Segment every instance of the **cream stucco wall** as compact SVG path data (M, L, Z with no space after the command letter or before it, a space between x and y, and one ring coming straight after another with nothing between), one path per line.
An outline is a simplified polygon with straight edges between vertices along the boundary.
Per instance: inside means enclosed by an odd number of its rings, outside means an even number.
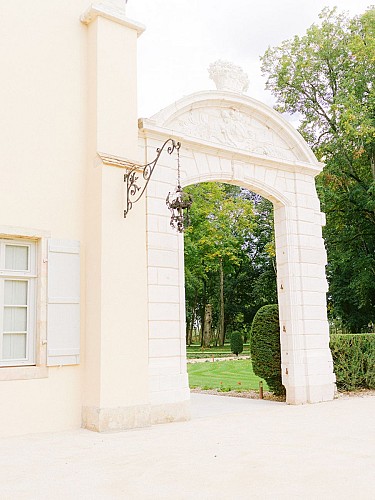
M148 358L147 302L146 240L145 199L139 203L131 218L125 220L123 216L124 204L124 169L109 165L104 165L95 158L97 152L137 161L138 153L136 66L136 45L140 27L121 24L100 15L88 14L89 102L90 113L88 151L89 175L87 179L86 198L87 202L86 239L92 243L87 251L87 269L97 271L87 273L87 358L85 378L83 425L91 429L104 430L149 424L148 378L147 373Z
M77 21L87 2L74 0L64 2L36 0L29 6L18 0L10 2L2 2L2 22L0 51L1 73L0 99L2 103L0 152L2 157L0 192L1 204L0 225L39 229L53 237L82 240L84 221L84 192L86 156L87 84L87 38L84 27ZM82 366L67 366L60 368L49 368L47 378L9 381L0 381L0 394L3 410L0 414L0 432L6 435L73 428L80 425L82 390ZM81 294L84 300L84 287Z
M0 218L1 233L19 236L35 236L39 246L39 274L46 273L45 250L48 237L79 240L81 244L81 364L72 366L46 367L45 328L45 296L37 303L39 312L37 358L38 367L0 368L0 396L3 410L0 414L0 434L7 435L75 428L80 427L83 407L84 426L98 430L109 428L116 413L117 425L134 426L137 418L143 425L148 424L147 329L146 301L147 297L145 205L141 202L129 223L123 219L123 169L103 164L96 153L101 152L137 160L138 146L136 79L136 42L143 28L125 20L125 15L102 2L99 10L91 9L89 0L36 0L29 3L14 0L2 3L0 58L1 74L0 99L2 103L0 122L1 181L0 186L1 207ZM136 386L133 381L135 371L139 373ZM105 418L99 415L103 409Z
M80 238L83 229L84 215L84 199L82 195L84 189L87 135L85 129L87 117L87 37L84 26L79 23L79 16L87 2L83 0L55 1L34 0L30 6L19 0L2 3L2 22L0 51L1 65L1 153L2 163L0 184L2 205L1 222L13 226L35 227L49 231L62 238Z

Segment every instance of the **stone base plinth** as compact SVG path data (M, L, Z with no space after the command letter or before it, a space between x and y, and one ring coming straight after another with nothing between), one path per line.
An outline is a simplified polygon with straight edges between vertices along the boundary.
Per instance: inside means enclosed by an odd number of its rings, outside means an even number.
M191 418L190 407L190 400L185 401L155 405L143 405L127 407L112 408L82 407L82 427L95 432L102 432L121 431L136 428L145 427L156 424L189 420Z
M294 404L294 405L310 403L316 403L333 400L334 398L336 387L334 383L324 385L308 386L296 386L287 388L287 395L286 400L287 404Z
M92 431L101 432L120 431L135 428L145 427L151 425L151 409L150 405L140 405L136 406L112 408L82 407L82 427Z

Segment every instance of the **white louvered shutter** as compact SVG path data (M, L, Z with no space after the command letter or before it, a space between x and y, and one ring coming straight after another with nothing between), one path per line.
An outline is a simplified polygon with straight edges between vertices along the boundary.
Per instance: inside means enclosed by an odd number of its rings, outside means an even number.
M78 364L80 360L80 256L80 246L79 241L50 239L48 243L48 293L47 326L47 365L50 366Z

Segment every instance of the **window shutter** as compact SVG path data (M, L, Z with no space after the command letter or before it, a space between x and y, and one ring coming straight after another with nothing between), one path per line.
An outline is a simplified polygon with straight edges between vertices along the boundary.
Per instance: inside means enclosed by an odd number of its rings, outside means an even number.
M80 245L78 241L50 239L48 243L48 293L47 316L47 366L53 366L78 364L80 360L80 257Z

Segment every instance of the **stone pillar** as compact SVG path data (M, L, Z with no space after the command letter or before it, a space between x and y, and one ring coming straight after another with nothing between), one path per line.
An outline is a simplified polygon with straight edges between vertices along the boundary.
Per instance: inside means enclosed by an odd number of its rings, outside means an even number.
M184 265L183 236L170 227L170 215L165 202L167 194L175 189L177 178L177 158L176 153L169 155L165 150L161 156L147 190L147 223L149 303L148 308L149 330L149 367L151 418L152 423L160 423L190 419L190 393L186 365ZM148 137L144 144L147 162L154 158L156 150L167 137L162 136L155 139Z
M327 283L325 275L326 253L321 232L323 215L319 209L319 201L316 195L309 197L296 194L296 206L275 205L275 228L277 259L278 291L280 318L280 332L282 356L282 377L287 393L287 402L291 404L312 403L333 399L335 389L332 358L329 346L329 327L327 318L326 301ZM311 182L314 190L314 178ZM295 191L298 193L298 184Z
M85 250L87 283L86 296L86 349L84 358L85 368L83 426L96 431L116 430L148 425L150 420L148 377L147 274L145 201L141 200L125 220L123 216L124 204L124 169L100 161L99 153L106 156L116 156L135 162L138 158L136 48L138 35L143 31L143 27L127 19L119 2L97 2L82 16L81 21L88 26L88 121L89 133L86 193L86 246Z

